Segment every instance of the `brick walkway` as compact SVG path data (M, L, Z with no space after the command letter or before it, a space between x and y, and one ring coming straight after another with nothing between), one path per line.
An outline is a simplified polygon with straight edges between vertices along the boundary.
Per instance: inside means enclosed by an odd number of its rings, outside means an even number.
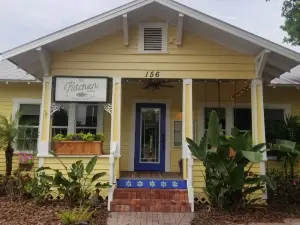
M193 218L193 213L171 213L139 212L113 212L108 220L107 225L190 225L190 222ZM300 225L300 219L295 219L293 220L289 219L285 219L283 223L251 223L247 225ZM244 224L238 224L241 225L246 225Z
M192 220L194 216L193 213L169 213L149 212L113 212L108 220L108 221L107 225L190 225L190 221Z

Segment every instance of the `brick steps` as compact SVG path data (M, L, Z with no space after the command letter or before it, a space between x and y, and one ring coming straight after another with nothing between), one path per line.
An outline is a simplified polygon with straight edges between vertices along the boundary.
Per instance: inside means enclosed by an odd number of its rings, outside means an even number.
M116 212L190 212L190 206L188 200L187 190L175 189L152 189L116 188L114 193L114 197L111 203L111 211Z

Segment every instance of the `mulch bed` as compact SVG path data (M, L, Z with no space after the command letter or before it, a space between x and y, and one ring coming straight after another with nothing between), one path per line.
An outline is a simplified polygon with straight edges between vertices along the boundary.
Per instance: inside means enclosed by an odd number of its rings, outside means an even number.
M0 197L0 224L11 225L61 225L60 221L54 212L59 212L64 210L68 208L65 203L61 200L51 200L38 204L31 200L24 200L10 201L5 197ZM90 225L96 224L99 225L106 225L107 217L110 215L107 211L107 207L103 206L98 208L94 215Z
M300 205L290 205L283 207L282 205L266 206L256 207L258 206L251 207L244 209L236 210L231 212L223 210L218 210L207 205L202 204L195 207L195 217L191 223L191 225L213 225L238 224L261 223L283 223L285 219L293 219L300 218Z

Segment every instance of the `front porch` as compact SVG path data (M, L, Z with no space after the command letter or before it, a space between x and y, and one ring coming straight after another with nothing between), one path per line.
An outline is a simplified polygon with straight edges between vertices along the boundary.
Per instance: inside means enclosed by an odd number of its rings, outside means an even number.
M59 132L72 133L94 133L103 132L105 138L102 154L97 154L101 159L101 166L99 163L97 170L107 171L106 179L112 186L108 193L109 202L113 201L115 190L121 188L130 189L181 189L186 191L191 209L193 211L194 196L204 197L203 188L205 184L203 173L204 169L203 164L193 158L187 148L185 140L188 137L197 141L204 135L209 115L212 110L216 110L219 115L221 124L224 132L230 135L230 129L234 126L240 127L243 131L252 130L254 135L254 143L265 142L263 92L263 83L261 79L247 80L208 80L176 79L125 79L114 78L108 82L108 103L55 103L59 105L66 105L68 119L67 127ZM41 138L39 142L39 152L40 164L48 164L54 161L49 156L45 143L49 140L51 136L43 135L43 131L52 130L53 134L58 131L59 124L51 127L51 116L53 122L57 121L56 115L57 111L48 117L43 114L43 126ZM88 153L79 155L75 155L71 153L59 156L70 160L75 157L79 159L83 157L88 158L95 154ZM252 168L254 172L265 173L264 162ZM49 97L48 102L44 100L43 107L50 108L54 101ZM51 88L47 91L51 96L53 92ZM271 109L277 109L274 103ZM47 82L52 83L52 78ZM283 115L287 112L283 110Z

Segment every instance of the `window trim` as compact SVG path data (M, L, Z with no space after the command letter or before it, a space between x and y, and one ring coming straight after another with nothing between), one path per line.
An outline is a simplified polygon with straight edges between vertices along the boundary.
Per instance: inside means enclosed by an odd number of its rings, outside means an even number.
M234 107L239 108L252 108L251 102L249 103L236 103L235 105L231 103L221 103L220 106L221 108L225 108L226 128L225 126L226 133L230 133L231 129L234 125ZM216 102L208 102L207 104L204 102L200 102L197 108L199 109L198 116L198 131L196 135L198 135L197 140L199 140L204 136L205 128L205 107L218 107L220 103ZM284 116L291 114L291 110L292 104L286 104L268 103L264 103L264 109L283 109L284 111ZM269 158L267 159L269 160L275 160L273 156Z
M140 22L138 26L138 51L139 53L150 54L164 53L168 53L167 47L168 45L168 23L166 22ZM162 28L162 50L160 51L145 51L144 48L144 28Z
M12 117L14 120L16 112L18 112L20 109L20 105L22 104L26 105L25 104L31 105L32 104L39 104L40 106L40 115L38 129L37 147L37 154L38 152L39 141L40 135L40 127L42 115L42 100L38 98L13 98L12 100L13 106L12 113ZM24 153L32 154L34 152L30 151L19 151L16 147L16 143L14 143L14 154L17 154L21 152ZM17 125L19 126L19 122Z
M181 123L184 121L176 119L174 120L173 121L173 130L172 135L173 139L172 144L172 148L176 149L180 149L180 150L182 149L182 145L178 146L175 145L175 122L181 122ZM198 133L197 120L193 120L193 135L195 136L195 140L193 140L197 142L198 138L198 134L197 136ZM181 127L181 133L182 131L182 125Z

